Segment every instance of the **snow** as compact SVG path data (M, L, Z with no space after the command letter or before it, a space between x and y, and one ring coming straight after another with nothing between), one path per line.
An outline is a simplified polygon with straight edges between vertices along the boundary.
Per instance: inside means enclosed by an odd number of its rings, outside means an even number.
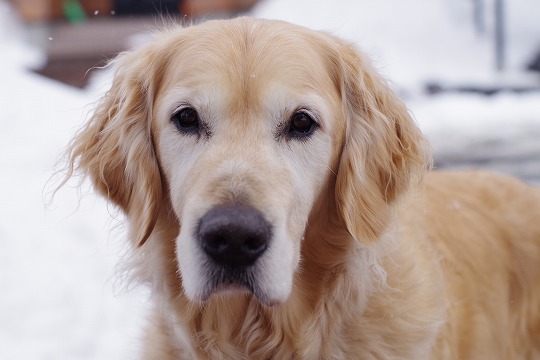
M508 92L489 97L480 95L457 93L448 93L427 97L424 92L426 84L436 82L451 88L457 85L483 87L511 86L540 88L540 74L527 73L523 70L535 51L540 51L540 22L536 19L540 11L540 3L536 0L506 0L507 45L506 68L504 72L495 71L493 31L493 1L486 0L486 27L484 35L476 33L472 20L472 0L419 0L409 1L391 0L369 1L335 0L331 2L304 0L267 0L260 3L254 11L254 16L285 20L319 30L329 31L353 42L372 58L380 72L389 79L406 102L423 131L430 138L437 166L458 168L480 166L497 171L510 173L531 182L540 183L540 105L540 93L517 94Z
M48 209L45 205L54 184L49 182L59 156L97 98L94 92L77 90L38 76L24 68L41 63L42 55L25 45L20 32L13 32L17 25L6 26L3 20L14 19L5 4L0 4L0 53L2 57L0 69L0 166L1 170L0 181L0 289L0 359L131 359L136 357L139 336L144 318L145 295L133 292L126 296L116 278L116 266L123 251L121 227L111 231L118 221L111 220L106 204L89 193L81 198L80 204L77 190L72 187L62 188Z
M51 181L59 156L111 79L106 73L96 76L86 90L75 89L41 77L27 70L43 62L43 54L26 44L25 31L8 5L0 0L0 159L0 303L0 359L135 359L140 349L140 339L149 307L147 296L142 289L125 290L117 266L126 250L121 217L93 194L86 183L80 193L73 183L57 192L51 205L47 205L55 180ZM493 72L492 45L488 37L476 35L468 18L470 1L446 0L315 1L311 0L264 0L253 10L255 16L288 20L311 28L329 31L354 42L374 59L379 69L394 82L423 130L431 138L436 158L455 161L459 157L478 160L481 165L494 153L502 158L517 155L528 159L525 177L540 179L540 149L536 140L540 134L540 93L502 93L491 97L462 93L451 93L428 97L421 91L426 81L439 80L454 84L525 82L538 85L539 77L519 71L536 46L540 46L540 25L536 18L540 11L538 0L513 0L507 2L509 13L509 45L508 70L503 75ZM525 165L509 169L520 175Z
M471 18L473 1L463 0L420 0L408 1L390 0L368 1L337 0L332 2L301 0L290 1L286 0L267 0L260 3L253 13L258 17L281 19L319 30L325 30L355 42L361 49L369 53L375 62L388 77L400 85L412 88L429 79L445 79L485 80L493 77L493 46L490 33L480 36L475 33ZM508 63L513 71L522 64L526 57L531 55L532 46L540 44L540 25L533 15L540 13L540 2L533 0L508 0L508 44L509 48ZM294 4L295 9L287 10Z

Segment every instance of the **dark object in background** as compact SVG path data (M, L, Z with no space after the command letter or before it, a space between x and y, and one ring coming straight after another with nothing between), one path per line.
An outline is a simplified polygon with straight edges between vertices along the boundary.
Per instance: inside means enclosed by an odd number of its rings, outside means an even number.
M178 14L182 1L174 0L116 0L114 5L115 15L123 16L132 15L139 15L160 14L171 15Z
M447 84L443 82L431 81L426 83L424 88L427 94L432 95L436 95L442 93L446 93L450 92L455 93L475 93L488 96L494 95L501 92L505 92L522 93L540 91L540 86L536 84L504 83L499 84L495 83L489 84L490 83L481 84L483 83L473 84L475 83L468 84L464 83L460 84Z
M116 17L110 16L95 17L90 20L75 24L67 22L57 22L50 25L48 32L50 39L46 44L47 63L41 68L35 71L40 74L76 87L85 87L93 68L105 65L109 59L113 58L117 53L129 49L131 35L147 31L157 23L153 17L129 16Z
M76 87L86 87L90 74L95 67L103 66L118 53L129 48L132 35L153 29L161 23L160 16L170 21L177 17L200 18L229 17L246 11L259 0L9 0L24 22L35 29L39 43L47 56L47 63L34 71L42 75Z
M538 50L538 51L531 61L529 63L527 66L527 69L531 71L536 71L540 72L540 50Z

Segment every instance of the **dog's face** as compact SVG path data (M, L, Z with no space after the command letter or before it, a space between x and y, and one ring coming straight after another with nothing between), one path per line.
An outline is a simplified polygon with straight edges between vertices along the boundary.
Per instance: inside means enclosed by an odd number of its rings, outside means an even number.
M293 277L298 266L306 227L317 203L327 204L330 211L334 211L352 237L366 244L376 241L386 227L389 205L407 186L412 172L423 167L424 154L420 144L421 136L399 101L352 48L332 37L280 22L238 19L232 21L214 22L170 32L150 45L121 57L113 87L103 100L90 123L73 143L72 156L79 159L79 166L91 175L97 189L126 212L134 241L145 242L162 216L164 204L170 204L179 230L176 240L176 257L185 294L193 301L206 301L213 295L248 291L265 305L285 302L293 287ZM331 185L335 198L321 199L323 189Z
M172 58L156 103L156 143L164 177L168 181L172 206L181 226L180 234L177 240L177 254L186 295L195 300L207 300L212 293L236 289L248 289L262 302L268 304L286 301L292 287L292 279L299 260L300 245L309 214L316 197L331 171L338 171L331 160L336 153L335 144L343 115L338 92L320 54L302 39L297 40L284 33L252 30L242 35L242 29L230 28L227 33L220 29L211 32L186 29L183 37L186 45L181 44ZM282 44L276 47L269 37Z

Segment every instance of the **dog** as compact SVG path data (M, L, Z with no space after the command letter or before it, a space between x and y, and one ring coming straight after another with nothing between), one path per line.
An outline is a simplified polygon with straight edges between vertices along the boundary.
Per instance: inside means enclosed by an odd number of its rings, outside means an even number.
M141 351L146 359L540 359L540 191L510 177L480 172L430 172L429 146L403 103L355 46L334 36L279 21L236 18L165 30L150 43L116 57L114 81L85 126L75 135L69 150L69 174L87 174L98 192L125 213L133 255L133 276L150 288L156 304Z

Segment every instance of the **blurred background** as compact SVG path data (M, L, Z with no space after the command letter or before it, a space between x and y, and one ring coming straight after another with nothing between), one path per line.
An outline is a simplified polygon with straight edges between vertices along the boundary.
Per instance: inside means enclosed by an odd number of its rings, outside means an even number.
M118 53L149 41L152 31L171 21L188 24L215 18L226 18L241 15L287 20L313 29L331 32L353 42L368 55L404 100L431 143L437 169L481 168L514 175L532 184L540 185L540 4L538 0L181 0L0 0L0 290L0 359L137 359L142 331L148 311L147 293L141 288L131 289L123 271L125 235L121 215L94 196L88 184L78 191L76 181L59 191L51 203L50 198L55 182L50 180L67 143L91 112L94 104L107 89L111 81L111 70L100 68Z

